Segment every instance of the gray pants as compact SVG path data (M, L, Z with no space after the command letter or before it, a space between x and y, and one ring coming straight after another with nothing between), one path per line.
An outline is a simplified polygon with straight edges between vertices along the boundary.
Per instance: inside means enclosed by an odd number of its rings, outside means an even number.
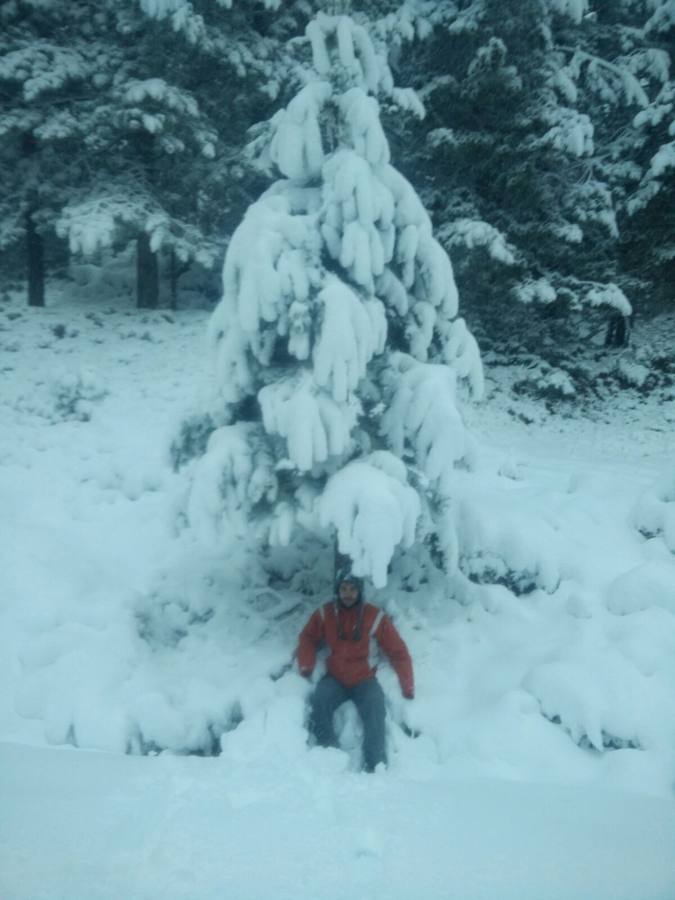
M310 728L319 745L325 747L337 747L338 743L334 728L333 717L338 707L348 700L354 701L364 728L363 745L364 769L369 772L373 771L380 761L386 764L385 737L385 702L383 690L375 678L368 679L351 688L346 687L330 675L325 675L319 680L311 700L311 719Z

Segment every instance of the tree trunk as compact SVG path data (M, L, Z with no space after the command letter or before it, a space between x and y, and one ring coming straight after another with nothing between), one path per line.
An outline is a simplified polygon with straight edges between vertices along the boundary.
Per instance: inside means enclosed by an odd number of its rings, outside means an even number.
M26 214L26 255L28 298L28 305L35 307L45 307L45 275L44 252L44 242L35 225L32 212Z
M170 301L170 307L173 311L177 309L177 286L179 278L189 270L190 266L189 262L179 264L175 252L171 247L169 258Z
M43 307L45 303L45 277L44 242L36 227L34 215L38 208L39 202L36 189L30 190L28 200L29 208L25 218L25 224L26 234L25 241L28 306ZM25 133L22 140L22 153L25 158L32 158L37 152L38 145L33 133Z
M628 346L630 334L630 318L622 315L613 316L608 325L605 337L605 347L615 347L619 348Z
M150 249L150 237L143 232L137 239L137 307L155 309L159 304L159 275L158 256Z
M177 262L175 252L172 246L169 255L169 270L170 292L170 310L176 310L177 306L177 283L178 279L177 270Z

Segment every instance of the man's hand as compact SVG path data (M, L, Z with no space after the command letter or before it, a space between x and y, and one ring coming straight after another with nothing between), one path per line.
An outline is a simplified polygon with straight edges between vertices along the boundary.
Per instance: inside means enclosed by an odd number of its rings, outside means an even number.
M414 702L414 694L404 694L405 703L403 705L402 714L400 724L403 731L408 737L415 738L420 737L421 731L416 721L416 717L417 706Z

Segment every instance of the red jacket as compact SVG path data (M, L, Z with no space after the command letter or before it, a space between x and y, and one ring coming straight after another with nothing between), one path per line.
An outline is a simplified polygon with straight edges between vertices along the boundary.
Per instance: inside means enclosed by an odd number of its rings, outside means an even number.
M297 655L300 673L306 677L311 675L315 666L317 649L324 643L330 651L327 661L327 672L348 688L375 676L376 667L371 654L371 642L374 638L391 663L398 677L403 695L407 698L414 697L414 683L411 657L406 646L390 618L372 604L361 602L350 608L345 607L334 602L328 602L314 612L300 634Z

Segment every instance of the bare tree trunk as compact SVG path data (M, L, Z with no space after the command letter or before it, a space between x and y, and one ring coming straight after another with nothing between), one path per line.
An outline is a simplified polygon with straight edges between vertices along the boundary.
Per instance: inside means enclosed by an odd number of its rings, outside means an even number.
M25 241L27 286L28 302L29 306L40 307L45 306L45 277L44 242L36 227L34 216L38 206L37 189L30 190L29 209L25 217L25 226L26 232ZM37 152L38 147L34 134L27 133L23 135L22 146L22 153L25 158L33 157Z
M177 306L177 284L178 280L177 267L177 262L175 252L172 246L169 253L169 271L170 293L170 310L176 310Z
M150 249L150 237L144 232L137 239L137 307L142 308L156 309L159 304L159 267L157 254Z
M34 221L32 211L26 214L26 260L28 305L35 307L45 307L45 275L44 252L44 242L42 237L38 232Z
M179 265L175 252L171 247L169 259L170 300L170 307L173 311L177 309L177 286L179 278L189 270L190 266L188 261Z
M608 325L605 337L605 346L618 348L628 346L630 337L630 317L617 314L612 317Z

